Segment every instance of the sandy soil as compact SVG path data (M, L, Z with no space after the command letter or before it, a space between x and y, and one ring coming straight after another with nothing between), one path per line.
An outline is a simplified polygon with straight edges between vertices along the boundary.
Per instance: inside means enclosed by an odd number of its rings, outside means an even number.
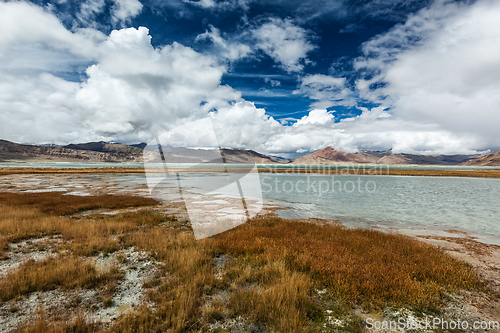
M478 242L474 238L460 232L463 237L450 237L428 236L418 237L423 241L440 247L444 249L446 253L458 259L468 263L477 269L479 275L486 283L488 289L492 291L493 295L475 294L471 293L464 295L462 300L468 303L471 314L487 321L491 320L500 321L500 246Z

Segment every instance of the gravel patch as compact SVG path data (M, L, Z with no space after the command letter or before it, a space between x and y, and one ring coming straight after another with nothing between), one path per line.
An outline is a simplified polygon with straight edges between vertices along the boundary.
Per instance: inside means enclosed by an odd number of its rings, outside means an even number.
M108 304L104 304L103 299L104 295L102 290L90 290L80 289L65 291L59 289L43 292L35 292L11 301L0 304L0 331L9 332L30 323L41 313L50 318L56 316L60 318L73 319L82 314L87 322L100 322L108 326L122 315L136 308L145 302L146 288L143 287L143 283L152 277L158 270L161 263L156 262L144 252L136 251L133 247L115 252L107 256L100 255L95 257L87 258L88 261L93 261L98 272L105 272L116 266L125 273L124 277L117 285ZM2 263L9 271L15 270L23 261L31 259L42 260L53 254L48 251L41 251L33 253L26 253L9 258L10 266L3 262ZM33 248L23 242L16 244L21 248ZM50 240L48 237L34 242L32 239L32 244L42 243L44 239ZM148 301L148 307L155 306Z

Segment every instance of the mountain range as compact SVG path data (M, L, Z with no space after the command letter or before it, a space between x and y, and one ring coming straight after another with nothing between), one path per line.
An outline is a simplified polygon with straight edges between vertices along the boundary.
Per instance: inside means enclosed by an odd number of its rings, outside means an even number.
M487 155L478 157L478 158L466 161L467 162L462 163L462 165L467 166L500 166L500 151Z
M104 162L125 163L162 162L156 160L157 154L143 150L147 144L128 145L116 143L96 142L73 144L62 146L44 146L20 144L4 140L0 140L0 162L84 162L91 163ZM172 163L208 163L206 162L220 163L224 162L231 163L253 163L264 164L277 163L283 161L286 163L290 161L275 157L267 156L250 150L222 149L220 153L209 150L200 150L181 148L176 148L175 150L165 151L165 157L167 162ZM221 154L225 159L219 158Z
M74 145L69 145L64 147L54 146L43 146L19 144L4 140L0 140L0 161L9 162L85 162L142 162L142 149L121 144L93 143Z
M393 154L391 150L379 152L367 151L361 151L354 153L348 153L331 147L327 147L310 154L302 156L294 160L289 160L258 153L252 150L221 149L222 160L217 152L209 150L199 150L182 148L168 149L164 152L166 161L172 163L210 163L253 163L262 164L289 163L305 165L310 164L328 164L332 165L350 163L386 164L391 165L452 165L475 166L500 166L500 152L483 156L473 155L437 155ZM0 162L106 162L123 163L162 162L155 160L156 155L152 152L144 151L146 144L127 145L118 143L96 142L73 144L62 146L46 146L19 144L0 139Z
M378 164L399 165L458 165L467 161L477 158L477 155L428 155L406 154L393 154L391 150L381 152L361 151L354 153L349 153L329 147L327 147L310 154L297 158L291 163L298 164L325 164L360 163Z

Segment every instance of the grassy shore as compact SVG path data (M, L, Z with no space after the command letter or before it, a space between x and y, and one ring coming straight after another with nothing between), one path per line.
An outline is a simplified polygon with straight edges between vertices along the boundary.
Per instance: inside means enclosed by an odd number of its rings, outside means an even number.
M335 175L382 175L405 176L451 177L466 177L489 178L500 178L500 169L470 170L450 170L430 169L426 170L418 169L397 169L380 166L370 168L360 165L345 167L337 167L333 166L329 168L325 166L316 167L306 166L282 167L277 165L270 167L259 167L259 173L295 173L306 174L304 173ZM78 174L101 173L145 173L145 168L112 167L105 167L101 168L16 168L0 169L0 175L27 174ZM225 172L224 168L216 169L203 168L191 169L176 169L170 168L168 172ZM156 172L163 172L163 169L148 169L147 171ZM239 169L231 169L232 172L237 172ZM248 169L240 169L244 172L248 172Z
M185 212L181 209L175 214L164 214L155 201L138 197L103 196L75 197L52 193L21 194L0 193L0 243L3 258L8 261L14 243L46 237L59 237L60 241L49 258L24 262L0 281L1 302L22 303L32 292L96 290L95 304L87 304L91 311L112 304L116 291L127 272L122 264L130 259L120 256L111 269L100 271L90 259L99 254L109 255L132 247L147 254L147 260L158 263L158 269L143 284L144 302L109 324L87 322L78 310L71 316L40 310L36 320L21 323L18 332L94 332L99 331L122 332L226 332L227 326L237 322L247 328L270 332L308 332L337 331L364 332L363 323L353 312L356 307L372 312L389 308L404 308L419 314L439 314L449 295L465 290L484 292L484 284L471 267L446 255L438 248L405 236L368 230L348 229L338 225L321 225L279 218L271 214L259 216L236 228L211 238L196 241L191 230L182 217ZM73 300L62 306L66 313Z
M75 174L98 173L145 173L144 168L113 167L105 167L101 168L10 168L0 169L0 175L25 174Z

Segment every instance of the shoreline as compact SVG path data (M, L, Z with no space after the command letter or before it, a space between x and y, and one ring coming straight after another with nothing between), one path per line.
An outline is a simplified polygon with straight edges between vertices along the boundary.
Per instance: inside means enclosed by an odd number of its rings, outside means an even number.
M4 174L4 184L0 187L0 191L37 193L46 192L61 192L72 195L84 196L104 194L150 196L146 180L141 174L145 169L136 168L133 173L128 169L119 168L107 170L103 173L101 169L85 169L31 170L26 170L21 174ZM265 204L268 208L270 203L274 207L273 211L285 219L301 219L310 217L325 218L336 220L348 227L367 229L372 229L391 232L395 231L412 236L419 234L429 236L443 236L446 229L460 229L460 226L456 226L452 223L442 227L423 224L400 223L395 220L372 220L354 216L342 215L326 217L322 216L299 215L287 216L287 209L296 203L292 201L283 201L276 198ZM473 229L462 226L464 231L484 243L500 245L500 235L478 232ZM141 179L138 183L127 178L123 179L120 177L133 177L130 179Z
M484 178L500 178L500 169L474 170L444 170L432 169L428 170L416 169L392 169L389 167L377 166L366 168L365 165L361 165L355 168L354 166L330 167L321 166L314 168L311 166L277 167L270 167L266 166L257 168L259 173L285 173L337 175L357 175L410 176L439 177L461 177ZM0 169L0 176L4 175L21 174L65 174L108 173L130 173L163 172L163 168L154 168L122 167L118 166L116 167L109 167L57 168L49 167L45 168L35 167L11 168L6 168ZM227 172L222 168L169 168L169 172ZM230 172L248 172L250 168L231 168Z

